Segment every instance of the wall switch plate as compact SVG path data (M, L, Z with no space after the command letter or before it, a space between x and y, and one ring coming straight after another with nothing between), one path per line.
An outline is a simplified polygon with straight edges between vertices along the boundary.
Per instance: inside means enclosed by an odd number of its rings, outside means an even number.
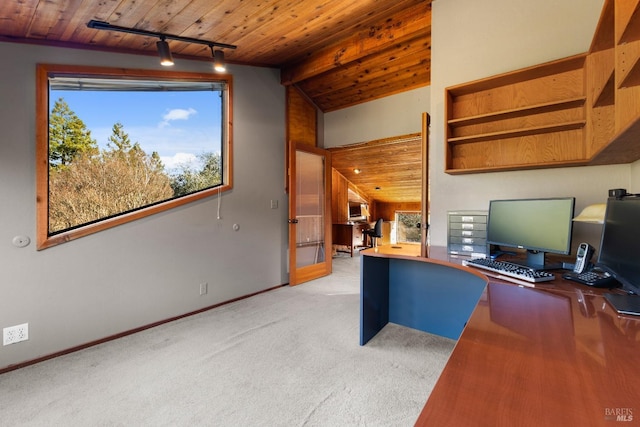
M200 296L205 295L207 294L208 290L208 283L201 283L200 286Z
M28 340L29 336L28 331L28 323L24 323L19 325L3 328L3 346L12 344L23 341Z
M278 200L276 199L272 200L271 201L271 209L277 209L278 207Z

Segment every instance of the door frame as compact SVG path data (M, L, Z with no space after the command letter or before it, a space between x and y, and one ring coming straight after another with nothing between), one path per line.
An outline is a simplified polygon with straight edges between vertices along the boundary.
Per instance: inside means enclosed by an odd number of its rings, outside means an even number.
M421 257L428 257L428 246L429 212L430 187L429 186L429 136L430 116L426 111L422 115L422 145L421 149L422 153L422 182L421 209L422 213L421 226Z

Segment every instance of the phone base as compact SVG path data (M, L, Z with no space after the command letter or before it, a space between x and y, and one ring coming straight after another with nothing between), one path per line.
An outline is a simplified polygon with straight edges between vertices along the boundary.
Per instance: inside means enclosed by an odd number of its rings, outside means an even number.
M598 288L615 288L621 285L613 278L613 277L606 273L593 270L581 273L571 272L563 273L563 279L574 281L587 286Z

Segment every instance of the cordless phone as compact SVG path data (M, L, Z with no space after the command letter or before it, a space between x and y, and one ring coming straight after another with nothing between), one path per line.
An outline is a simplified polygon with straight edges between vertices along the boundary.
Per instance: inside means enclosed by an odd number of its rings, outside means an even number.
M594 253L594 248L587 243L581 243L578 248L576 260L573 272L578 274L586 271L589 265L591 259Z
M620 285L607 271L602 271L598 268L590 269L590 261L595 251L593 247L586 243L581 243L578 248L575 265L572 272L567 272L562 275L563 279L571 280L587 286L596 287L602 287L613 288Z

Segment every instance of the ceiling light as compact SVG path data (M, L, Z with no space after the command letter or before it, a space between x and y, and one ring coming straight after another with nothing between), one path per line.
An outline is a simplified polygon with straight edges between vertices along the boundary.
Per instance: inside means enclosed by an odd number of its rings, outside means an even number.
M87 27L99 30L106 30L122 32L144 36L161 38L156 44L161 60L161 65L173 65L170 49L166 39L169 39L188 43L208 45L211 48L214 59L214 64L219 63L224 65L224 53L220 50L213 51L213 46L228 49L236 49L237 46L228 44L209 41L150 31L113 25L107 22L91 20L87 23Z
M353 169L353 172L356 174L360 174L361 172L361 170L357 168Z
M221 50L213 50L213 46L210 46L214 60L213 65L215 71L220 72L225 72L226 68L224 60L224 52Z
M161 65L166 66L173 66L174 64L171 52L168 44L165 39L165 37L161 37L160 40L156 43L159 55L161 59Z

